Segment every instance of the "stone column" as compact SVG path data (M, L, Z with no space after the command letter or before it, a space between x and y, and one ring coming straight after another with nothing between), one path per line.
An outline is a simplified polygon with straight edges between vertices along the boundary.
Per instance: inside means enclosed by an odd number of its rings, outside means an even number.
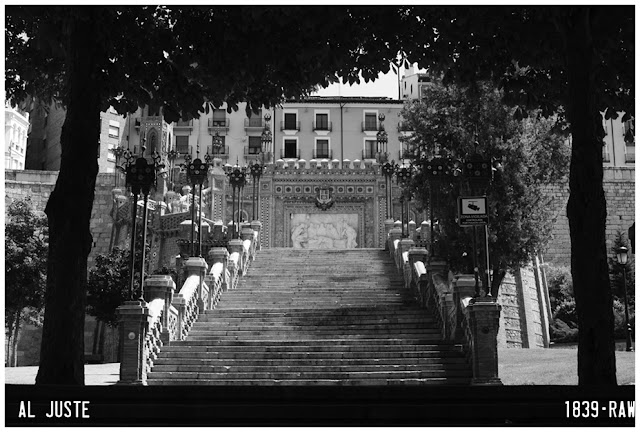
M243 267L243 240L239 239L233 239L229 241L228 248L231 255L236 252L239 254L238 261L238 270L242 275Z
M451 313L451 332L452 338L455 342L460 343L465 339L464 331L460 325L461 324L464 311L460 301L466 298L472 299L475 294L475 281L473 275L463 274L465 275L458 275L452 284L453 294L452 298L453 306Z
M399 246L398 257L398 261L397 263L399 271L403 272L404 278L404 282L405 288L409 288L411 271L409 267L410 263L407 261L405 264L404 259L404 253L409 251L414 245L414 241L409 238L405 238L400 240Z
M483 297L474 299L467 308L471 333L473 338L472 351L472 366L473 374L472 385L503 385L498 375L498 364L497 337L499 326L499 321L501 306L490 299Z
M222 290L225 291L228 289L228 282L226 278L228 262L229 253L226 248L220 247L215 247L210 249L209 254L209 258L212 264L213 265L217 263L222 263L223 267L222 272Z
M166 344L170 338L168 326L169 322L169 312L176 286L171 276L167 275L150 275L145 280L144 298L148 302L150 302L157 298L163 299L164 303L162 319L162 328L161 341Z
M256 243L256 250L261 250L261 236L262 224L261 222L256 220L251 222L251 227L254 231L258 233Z
M388 245L388 249L391 255L393 256L395 252L393 248L393 243L394 245L395 240L400 240L401 238L402 233L400 228L393 227L389 232L388 239L387 238Z
M412 220L408 222L408 237L413 240L415 241L416 239L416 228L417 230L416 222Z
M389 238L389 234L391 230L394 226L394 222L393 219L388 219L384 221L384 225L385 237L384 239L385 243L385 251L389 251L389 241L388 243Z
M197 275L200 279L198 287L197 300L197 304L200 311L204 311L205 307L203 299L203 287L204 277L206 273L207 269L207 264L204 258L200 257L191 257L187 259L184 265L186 270L187 278L192 275Z
M120 352L121 363L120 364L120 379L117 384L140 385L146 385L146 358L148 354L145 351L145 341L148 328L148 322L150 314L145 301L126 301L122 306L118 307L116 312L119 320Z

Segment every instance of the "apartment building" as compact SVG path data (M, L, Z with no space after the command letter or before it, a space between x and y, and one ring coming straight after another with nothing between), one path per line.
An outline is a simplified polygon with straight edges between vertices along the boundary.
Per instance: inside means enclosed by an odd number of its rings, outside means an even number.
M27 143L27 139L30 127L29 114L6 105L5 108L5 169L9 169L20 170L25 169L25 163Z

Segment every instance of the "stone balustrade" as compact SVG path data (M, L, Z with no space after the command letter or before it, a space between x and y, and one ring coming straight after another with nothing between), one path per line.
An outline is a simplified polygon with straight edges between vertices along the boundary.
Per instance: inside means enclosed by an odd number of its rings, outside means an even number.
M120 384L131 384L146 385L146 377L163 346L177 340L184 340L201 312L214 308L218 303L224 291L235 288L240 277L245 274L250 264L255 258L259 237L257 232L250 228L245 227L242 232L243 238L230 241L228 248L212 247L208 252L210 264L202 257L190 257L184 261L185 279L179 292L175 294L176 285L170 275L152 275L147 277L144 284L144 300L125 302L118 310L121 344Z
M391 228L388 235L389 254L393 257L397 270L403 275L405 287L414 290L422 306L433 312L441 330L441 339L462 346L472 367L473 374L472 385L502 385L498 373L497 338L501 306L489 297L475 297L475 281L472 275L449 276L445 262L430 258L426 248L414 246L413 240L400 238L402 231L398 228Z

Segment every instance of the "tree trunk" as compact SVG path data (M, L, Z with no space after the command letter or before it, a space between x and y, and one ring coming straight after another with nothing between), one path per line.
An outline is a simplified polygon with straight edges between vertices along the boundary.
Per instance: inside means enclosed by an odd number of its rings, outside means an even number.
M11 367L17 367L18 351L18 342L19 332L21 317L21 309L17 309L14 320L14 325L12 329L11 344L11 354L9 363Z
M492 274L493 276L491 282L491 294L495 300L497 299L499 292L500 286L506 275L506 271L502 267L498 266L493 266L493 270Z
M68 41L67 61L69 77L67 113L61 136L62 153L60 170L56 184L45 209L49 225L49 246L45 303L45 311L39 370L35 384L84 385L84 327L86 299L87 260L92 244L90 222L98 167L97 162L99 136L100 94L97 75L94 69L100 68L94 56L97 49L95 27L100 18L92 16L96 13L95 8L85 8L74 12L67 35Z
M616 385L616 377L613 306L608 269L605 237L606 215L606 202L603 187L602 143L595 128L603 120L596 107L594 77L594 58L589 19L590 12L588 7L579 7L573 10L565 26L566 50L569 96L568 117L571 123L572 145L570 176L570 196L567 206L571 243L571 267L578 319L579 334L578 355L578 369L579 385Z

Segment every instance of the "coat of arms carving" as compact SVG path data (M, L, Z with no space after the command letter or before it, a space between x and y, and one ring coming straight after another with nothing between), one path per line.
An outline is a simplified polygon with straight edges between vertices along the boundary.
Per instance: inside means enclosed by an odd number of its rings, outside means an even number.
M325 211L330 208L331 208L334 203L334 199L332 195L333 188L327 185L323 185L318 188L316 198L316 206L322 210Z

